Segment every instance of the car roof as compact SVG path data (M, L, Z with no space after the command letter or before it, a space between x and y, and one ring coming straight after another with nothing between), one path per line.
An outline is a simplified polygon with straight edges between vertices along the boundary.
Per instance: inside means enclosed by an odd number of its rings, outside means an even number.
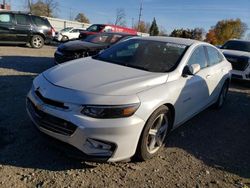
M197 40L182 38L175 37L171 37L155 36L150 36L148 37L141 37L141 39L146 40L158 41L163 42L167 42L179 44L183 45L190 46L196 43L200 43L204 44L206 43Z

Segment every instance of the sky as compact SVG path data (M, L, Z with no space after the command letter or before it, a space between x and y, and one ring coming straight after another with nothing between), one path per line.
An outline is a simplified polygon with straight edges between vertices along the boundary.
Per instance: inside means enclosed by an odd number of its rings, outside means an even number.
M77 15L77 13L82 12L89 18L91 23L110 23L115 21L116 11L119 8L125 9L127 26L131 27L133 22L137 22L139 17L139 9L142 1L143 6L141 20L151 23L155 16L158 26L166 30L169 35L173 29L184 28L191 28L200 27L208 31L210 27L215 25L219 20L226 19L234 19L239 18L250 27L250 0L121 0L123 1L115 0L54 0L58 2L58 9L56 12L56 17L64 19L68 19ZM11 3L13 10L24 10L28 0L6 0ZM37 0L33 0L34 3ZM247 33L250 33L249 29Z

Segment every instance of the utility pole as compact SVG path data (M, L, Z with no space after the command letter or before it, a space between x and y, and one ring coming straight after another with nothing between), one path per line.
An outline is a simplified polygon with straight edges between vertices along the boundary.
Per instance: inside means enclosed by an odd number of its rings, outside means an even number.
M132 17L132 28L134 28L134 17Z
M138 30L140 25L142 13L143 8L142 4L143 6L143 0L141 0L140 8L139 13L138 26L137 28Z
M31 7L32 3L31 0L28 0L28 5L30 13L32 13L32 5Z
M72 8L70 6L69 12L70 10L69 14L70 12L69 19L69 20L73 20L72 13Z

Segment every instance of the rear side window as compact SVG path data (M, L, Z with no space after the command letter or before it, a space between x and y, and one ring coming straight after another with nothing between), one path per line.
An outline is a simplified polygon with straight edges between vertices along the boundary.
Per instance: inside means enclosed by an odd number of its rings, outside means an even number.
M215 48L208 46L206 47L208 54L209 64L210 66L220 63L222 60L223 62L223 58L222 56Z
M47 20L36 16L32 16L32 19L36 26L40 27L41 26L49 26L49 24Z
M4 13L6 14L0 14L0 23L11 23L11 15L9 14Z
M207 59L205 53L204 47L203 46L199 46L201 47L196 48L192 54L188 62L188 65L197 64L199 64L201 68L201 69L207 67Z
M29 16L20 14L19 14L15 15L15 16L17 24L22 25L30 25L30 21Z

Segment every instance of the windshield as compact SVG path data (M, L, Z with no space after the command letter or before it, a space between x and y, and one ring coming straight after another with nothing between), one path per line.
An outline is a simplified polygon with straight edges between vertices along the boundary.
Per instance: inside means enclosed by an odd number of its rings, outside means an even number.
M250 42L240 41L229 41L227 42L223 45L221 49L225 49L236 50L241 51L250 52Z
M72 29L74 28L72 27L69 27L62 29L61 32L67 32L71 30Z
M178 64L187 49L186 45L177 44L173 43L156 41L152 41L139 39L132 39L119 43L97 55L98 56L92 57L95 59L104 61L124 66L126 66L153 72L169 72L174 70Z
M99 25L95 24L93 25L92 25L86 29L87 31L92 32L99 32L106 26L102 25Z

